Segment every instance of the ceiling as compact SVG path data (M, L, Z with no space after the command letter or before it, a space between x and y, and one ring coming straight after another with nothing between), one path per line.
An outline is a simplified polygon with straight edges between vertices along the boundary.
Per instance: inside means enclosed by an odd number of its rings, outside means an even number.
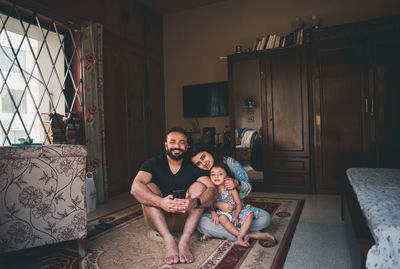
M140 2L161 14L164 15L171 13L179 12L185 10L199 7L219 2L228 1L226 0L139 0L139 2Z

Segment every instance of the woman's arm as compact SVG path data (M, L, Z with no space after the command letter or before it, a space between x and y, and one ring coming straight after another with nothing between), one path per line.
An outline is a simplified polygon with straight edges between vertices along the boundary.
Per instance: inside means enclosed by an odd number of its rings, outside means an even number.
M224 163L226 163L230 169L232 174L233 174L234 178L238 180L237 184L239 185L239 180L240 182L240 188L236 188L239 189L239 195L241 199L243 199L247 196L248 196L251 191L252 187L250 181L249 181L247 172L246 172L241 164L236 160L230 157L224 157Z

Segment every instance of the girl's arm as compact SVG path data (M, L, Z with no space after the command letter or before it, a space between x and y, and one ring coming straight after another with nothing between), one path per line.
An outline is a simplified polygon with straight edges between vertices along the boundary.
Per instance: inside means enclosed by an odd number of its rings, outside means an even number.
M236 204L235 213L233 217L233 223L236 227L237 226L239 221L238 222L239 215L242 209L242 204L241 200L239 196L239 194L235 188L234 190L230 191L230 193L232 196Z
M210 209L211 217L214 224L217 225L219 224L219 219L217 214L215 210Z

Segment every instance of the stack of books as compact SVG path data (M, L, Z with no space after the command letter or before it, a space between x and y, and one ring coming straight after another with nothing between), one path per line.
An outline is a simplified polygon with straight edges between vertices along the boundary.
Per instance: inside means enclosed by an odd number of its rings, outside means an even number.
M63 115L62 115L55 113L48 114L52 120L51 122L52 142L54 144L65 144L67 143L66 138L66 126Z
M80 142L81 134L80 136L81 130L81 122L80 115L77 113L71 113L69 118L67 121L66 131L66 135L67 143L70 144L80 144Z
M274 34L267 34L261 38L257 38L252 49L254 51L261 51L266 49L277 48L285 47L293 45L300 45L305 44L310 42L311 36L311 30L298 29L291 33L285 36L281 36Z

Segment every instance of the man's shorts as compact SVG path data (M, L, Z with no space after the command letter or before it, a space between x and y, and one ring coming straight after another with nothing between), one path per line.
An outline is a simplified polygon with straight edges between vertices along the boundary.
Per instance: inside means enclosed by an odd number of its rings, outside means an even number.
M168 212L163 212L169 229L172 232L182 232L189 212L183 213L178 212L174 213ZM152 229L156 230L155 226L154 225L150 220L147 215L142 204L143 214L145 221Z

